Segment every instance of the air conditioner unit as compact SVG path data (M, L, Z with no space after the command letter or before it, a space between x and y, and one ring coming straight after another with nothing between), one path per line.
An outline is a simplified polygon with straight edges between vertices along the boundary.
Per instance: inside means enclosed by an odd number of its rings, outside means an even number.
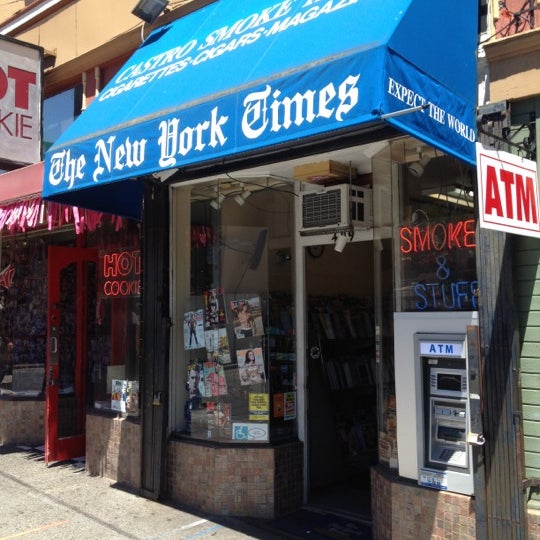
M372 190L368 188L345 184L326 187L309 188L298 193L297 202L297 225L301 234L311 234L348 226L372 227Z

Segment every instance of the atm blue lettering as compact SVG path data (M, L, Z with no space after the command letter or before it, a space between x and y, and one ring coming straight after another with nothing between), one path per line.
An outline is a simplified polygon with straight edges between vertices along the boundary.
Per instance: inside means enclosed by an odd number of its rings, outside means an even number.
M454 346L451 344L436 344L432 343L431 345L430 343L429 353L432 354L444 354L453 355L454 353Z

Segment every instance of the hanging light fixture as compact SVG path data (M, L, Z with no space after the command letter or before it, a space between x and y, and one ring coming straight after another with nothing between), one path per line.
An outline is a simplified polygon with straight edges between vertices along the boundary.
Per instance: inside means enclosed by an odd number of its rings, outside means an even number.
M339 232L335 232L333 237L334 245L334 250L339 253L343 252L348 242L352 242L354 235L354 229L352 226L347 230Z
M419 160L409 165L408 169L411 174L416 177L420 177L425 173L425 168L429 163L431 161L431 157L424 155L422 155L422 148L418 147L417 149Z
M132 11L132 15L133 14L147 23L152 24L166 8L169 2L168 0L140 0Z
M424 156L418 161L413 163L408 167L409 171L412 175L416 177L420 177L424 174L425 168L432 159L428 156Z
M252 195L251 191L243 189L244 190L240 193L234 196L234 199L237 204L241 206L244 205L245 201Z
M213 209L218 210L225 199L225 194L224 196L221 192L217 197L210 202L210 205Z
M349 242L348 236L342 233L336 239L334 249L337 252L342 253L347 244L348 240Z

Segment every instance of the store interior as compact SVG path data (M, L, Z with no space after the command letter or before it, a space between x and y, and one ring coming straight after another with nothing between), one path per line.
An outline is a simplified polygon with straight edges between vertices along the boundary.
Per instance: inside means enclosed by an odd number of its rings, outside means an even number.
M342 252L336 251L334 244L311 246L306 249L307 332L308 352L307 358L308 448L308 505L334 511L346 512L369 520L370 514L370 493L369 468L377 462L377 414L373 294L374 285L372 253L374 244L370 241L348 242Z

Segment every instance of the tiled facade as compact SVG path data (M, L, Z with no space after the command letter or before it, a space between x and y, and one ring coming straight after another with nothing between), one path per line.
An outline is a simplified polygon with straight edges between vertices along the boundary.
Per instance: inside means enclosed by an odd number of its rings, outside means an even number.
M45 403L43 399L6 399L4 398L0 400L0 445L18 444L31 445L42 445L45 437L44 425L45 409Z
M202 446L186 441L170 441L168 449L168 488L171 499L212 514L223 515L247 516L270 519L298 509L302 503L302 443L293 443L270 447L218 447Z
M373 539L378 540L425 539L440 540L447 539L472 540L476 539L475 507L474 498L464 495L420 487L412 482L407 482L394 476L390 472L379 467L374 467L371 474L372 494Z
M141 487L141 424L128 417L112 417L89 414L86 418L86 469L90 475L103 476L136 489Z
M529 510L527 514L527 520L528 540L540 540L540 511L536 510Z

